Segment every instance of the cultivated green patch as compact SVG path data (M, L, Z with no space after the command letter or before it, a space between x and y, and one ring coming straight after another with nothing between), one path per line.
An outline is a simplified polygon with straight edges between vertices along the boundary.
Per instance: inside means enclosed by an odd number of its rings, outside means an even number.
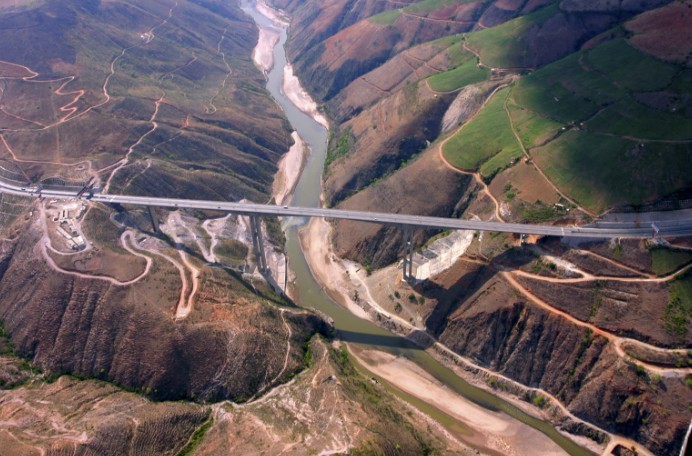
M369 18L370 22L380 25L393 25L401 15L401 10L392 10L390 11L386 11L382 13L373 16Z
M453 165L463 169L472 170L479 170L485 178L491 177L510 163L521 156L522 152L512 133L507 114L504 108L504 104L509 92L508 88L496 93L481 112L452 137L443 147L443 152L445 156Z
M600 211L609 206L621 204L639 204L690 186L692 182L692 150L686 141L692 138L692 119L676 112L665 111L640 103L634 96L645 91L670 91L687 90L692 78L673 65L658 60L635 49L622 39L615 39L583 53L574 54L544 67L517 82L512 91L508 108L516 131L522 142L549 178L561 189L589 209Z
M477 65L473 54L467 52L465 54L467 58L462 64L448 71L431 76L428 80L431 89L438 92L450 92L471 84L479 82L486 79L490 76L490 72L486 67L481 68Z
M667 332L683 337L689 332L689 325L692 320L692 274L688 272L683 276L678 278L669 283L669 300L664 313L664 326Z
M587 53L585 57L588 66L592 66L594 70L602 73L618 85L633 91L652 91L664 89L671 83L678 70L674 65L660 61L649 55L637 50L631 46L623 39L618 39L601 44Z
M561 190L572 196L579 203L596 211L601 211L607 207L620 204L641 204L655 195L665 195L688 184L690 177L689 173L692 151L689 144L675 144L653 143L641 148L638 142L613 136L606 136L583 131L569 130L547 145L533 150L532 154L539 166Z
M423 15L423 14L438 10L446 6L451 5L467 3L470 3L476 0L423 0L423 1L410 5L404 8L404 11L415 14Z
M491 67L501 67L505 68L518 67L522 65L522 57L526 55L530 46L526 39L527 35L527 30L543 23L559 11L557 5L552 5L525 16L522 16L495 27L472 33L467 36L467 42L469 46L480 54L483 63Z
M656 247L651 249L652 267L653 272L659 275L667 274L672 272L692 261L692 252L684 250L666 248L664 247Z
M507 107L516 132L525 148L529 148L546 143L550 139L559 132L563 125L526 108L519 106L511 101L507 103Z

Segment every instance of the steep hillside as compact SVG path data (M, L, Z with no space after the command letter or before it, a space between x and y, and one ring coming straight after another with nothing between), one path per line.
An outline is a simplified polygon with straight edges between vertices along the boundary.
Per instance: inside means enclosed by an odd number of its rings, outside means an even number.
M0 317L19 354L30 359L48 373L72 373L111 381L129 388L144 391L153 398L172 400L184 398L210 401L228 398L247 399L275 383L285 381L304 366L304 344L319 327L326 334L327 328L319 318L295 309L276 307L285 303L268 288L257 288L259 295L239 276L220 269L202 268L201 273L204 277L194 311L186 320L173 320L178 291L177 272L167 260L156 259L150 272L142 279L127 287L91 276L95 271L88 271L84 277L68 274L50 267L36 246L41 240L41 232L30 223L22 223L23 236L13 243L6 242L2 261L5 266L0 284ZM26 279L36 285L27 288Z
M57 175L71 180L86 180L94 176L104 189L153 194L189 192L211 198L267 200L278 159L287 150L291 141L281 113L264 89L264 79L249 57L258 37L253 23L236 4L216 1L171 2L154 0L138 6L125 2L66 2L61 5L50 3L22 12L0 14L0 38L5 44L0 51L0 79L3 89L0 101L1 139L0 156L18 163L28 178L35 181ZM27 52L25 43L32 43L31 52ZM242 105L252 109L234 109Z
M396 451L412 454L424 453L473 455L475 451L451 439L445 430L365 376L354 366L347 351L315 337L309 344L309 358L313 368L296 377L290 384L275 390L261 401L241 405L225 402L207 406L179 401L156 403L98 380L81 380L66 375L54 380L34 372L31 384L24 384L11 390L0 390L0 428L0 449L11 454L65 454L134 455L226 454L230 451L245 454L261 451L279 452L288 445L299 448L299 452L325 450L376 453ZM0 379L4 374L12 357L0 357Z
M673 209L692 189L692 165L689 67L692 2L688 1L563 1L434 1L410 2L343 26L307 44L290 35L297 71L333 122L323 182L326 203L339 208L565 225L586 223L614 207L638 208L666 200ZM608 431L634 439L657 454L677 454L689 422L689 353L692 316L689 304L689 253L648 242L597 243L575 247L551 241L525 247L520 237L489 232L474 236L466 256L447 272L411 287L401 283L401 272L392 265L402 256L401 229L346 221L333 222L332 240L335 253L366 266L361 276L380 307L410 323L412 332L427 331L455 352L492 371L551 395L577 416ZM285 4L293 20L291 31L310 27L300 13L318 2L306 1L301 8ZM416 230L412 241L424 247L434 231Z
M614 206L640 205L686 192L691 184L689 95L685 25L689 25L688 2L623 3L617 7L610 2L426 2L400 7L340 28L318 43L311 44L293 56L297 71L334 121L325 175L325 194L329 205L345 204L372 185L397 188L395 172L411 163L425 150L442 150L439 158L462 173L475 173L490 186L487 192L503 209L505 220L546 222L563 219L563 223L594 215ZM362 250L369 233L337 228L335 242L341 251L365 263L376 255L394 259L398 252L377 253ZM677 44L667 50L655 44L657 28L675 13L677 18L669 32ZM419 174L406 185L423 188L438 177L433 174ZM313 3L308 1L299 8L284 4L295 15L292 30L303 24L301 13ZM445 190L429 194L430 207L436 207ZM550 209L555 203L577 211L570 214ZM467 20L469 33L456 34L455 27ZM414 15L422 26L414 30L405 24ZM376 199L372 210L387 210L387 203ZM446 26L431 32L437 40L420 31L442 24ZM358 39L377 42L364 47ZM339 236L348 231L349 242ZM290 44L299 41L291 34Z
M620 358L608 340L569 323L511 294L511 288L497 278L491 278L473 295L459 302L459 307L448 316L439 336L440 341L452 349L482 363L493 370L529 386L538 387L554 395L576 415L605 429L629 436L641 442L656 454L676 454L689 424L690 412L687 408L690 389L681 379L653 378Z
M37 2L26 8L0 9L0 163L4 174L26 183L55 177L82 182L92 179L105 192L224 200L269 201L277 162L292 142L283 114L264 88L265 80L250 58L258 36L253 22L236 3L211 0L181 1L152 0L145 2L97 1ZM317 332L328 333L326 322L314 315L299 311L262 281L256 284L242 274L248 249L231 239L219 242L219 259L213 256L214 245L205 250L202 241L211 243L212 235L192 216L162 211L147 214L125 208L96 205L57 210L55 201L23 201L0 195L3 238L0 265L0 318L18 353L52 375L67 373L106 380L158 399L247 400L305 369L305 343ZM188 246L183 239L195 229L199 231ZM219 214L193 214L203 219Z

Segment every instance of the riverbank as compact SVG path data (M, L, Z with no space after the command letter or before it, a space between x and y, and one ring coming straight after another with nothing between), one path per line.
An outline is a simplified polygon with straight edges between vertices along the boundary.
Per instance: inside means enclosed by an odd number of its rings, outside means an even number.
M400 336L420 343L428 336L422 330L396 315L386 312L373 298L366 284L367 279L362 268L355 268L353 263L338 258L332 250L330 237L332 226L323 219L313 219L300 231L301 245L313 276L333 300L354 314ZM548 421L555 426L566 426L572 423L582 424L595 432L597 428L575 417L555 399L540 390L527 387L477 365L453 352L435 341L426 351L441 364L451 370L459 377L475 387L482 389L512 404L527 414L539 419ZM429 400L426 388L419 388L424 381L413 375L411 369L425 372L412 362L403 360L388 364L386 370L392 375L385 375L375 366L359 358L365 368L382 377L394 387L435 406L440 411L456 419L456 415L445 410ZM538 436L528 437L530 433L521 433L512 444L519 448L532 448L533 442L541 442L542 447L549 447L555 443L537 430ZM604 447L585 437L562 432L566 437L596 453L601 453ZM520 399L526 394L538 393L551 400L551 406L540 409ZM509 385L506 389L496 390L488 387L490 377ZM476 432L483 434L489 430L470 422L460 421ZM471 402L441 385L445 393L478 407ZM477 441L460 438L469 444L477 445ZM391 268L394 276L401 273L395 268ZM504 414L506 420L519 422ZM391 356L385 353L373 350L371 352ZM396 276L384 280L397 280Z
M300 83L299 79L294 74L292 66L287 63L284 70L284 75L282 83L282 89L287 98L292 102L302 111L314 119L318 123L329 130L329 124L325 116L319 111L317 103L313 101L310 96Z
M407 359L380 351L361 348L355 345L350 345L350 352L359 363L368 370L406 393L426 402L465 426L468 430L455 436L461 440L484 452L495 452L505 455L536 455L555 456L564 454L564 450L540 432L500 412L494 412L479 406L471 401L456 394L417 365Z
M273 196L277 205L281 205L288 204L305 164L309 154L309 149L298 133L294 131L292 135L294 143L278 163L278 170L274 177L273 190Z
M537 429L537 438L528 439L524 444L533 445L532 441L543 442L541 449L556 443L574 454L586 454L549 426L520 410L532 408L524 402L521 407L514 407L494 394L489 394L468 385L424 351L413 348L407 341L390 333L408 335L410 326L382 312L375 312L373 305L366 304L367 286L364 282L354 288L354 282L363 282L360 277L355 281L350 276L359 274L359 265L352 263L347 266L330 251L329 234L332 226L322 220L314 220L298 237L294 226L305 222L300 218L292 218L286 227L287 237L286 249L291 260L291 269L296 272L295 293L290 294L303 306L315 308L328 314L334 321L335 326L341 335L348 335L347 347L351 348L363 344L376 353L404 354L414 360L417 368L440 380L440 384L453 395L462 398L467 394L484 407L510 410L506 420L518 419L517 424ZM326 153L327 136L324 128L329 123L319 111L317 105L300 85L280 48L287 36L284 29L274 54L274 68L269 75L268 89L283 108L292 124L311 149L312 154L295 190L292 204L313 207L318 206L321 189L321 174ZM451 422L457 427L463 427L462 423L420 399L409 394L410 404L418 404L432 419ZM387 380L387 388L402 391L406 385L397 385L398 375L393 375L391 386ZM267 25L267 14L260 14L255 8L253 17ZM489 450L494 454L506 454L505 448L500 445L501 450ZM486 431L479 428L471 431L481 435ZM400 363L394 363L397 369L407 369ZM328 296L342 306L328 302ZM517 443L517 448L523 448L522 444Z
M274 63L273 52L275 47L279 40L280 36L279 32L267 27L259 27L259 37L257 45L253 51L252 58L257 67L264 73L265 77L272 70Z

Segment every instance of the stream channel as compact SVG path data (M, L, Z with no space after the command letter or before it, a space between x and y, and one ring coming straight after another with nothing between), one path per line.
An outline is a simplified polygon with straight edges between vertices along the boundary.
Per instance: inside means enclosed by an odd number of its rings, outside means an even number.
M298 230L307 220L292 218L286 225L286 250L291 269L295 274L295 286L298 295L296 299L299 305L320 310L331 317L341 339L351 344L359 344L406 358L414 362L453 391L487 409L502 412L542 432L571 455L578 456L594 454L560 433L549 423L529 415L510 403L468 383L437 361L425 351L407 340L354 315L331 300L312 275L300 245ZM327 147L328 131L309 116L298 109L282 92L281 84L287 59L284 48L287 37L286 27L278 28L273 22L257 11L253 1L242 0L242 9L255 20L258 26L271 28L280 32L280 38L274 49L274 66L268 74L267 89L282 108L291 124L311 149L311 153L297 185L291 202L291 206L314 207L320 206L321 179ZM387 389L416 407L453 431L458 431L459 425L448 415L425 403L401 392L384 381L380 380Z

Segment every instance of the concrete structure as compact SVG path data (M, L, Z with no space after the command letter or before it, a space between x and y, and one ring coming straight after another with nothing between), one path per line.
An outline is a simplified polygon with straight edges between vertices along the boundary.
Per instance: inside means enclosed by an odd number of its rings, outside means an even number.
M460 256L464 254L473 240L474 235L474 231L466 230L456 231L445 237L435 241L426 249L420 253L414 253L412 260L412 267L409 272L409 275L403 278L419 280L423 280L440 273L452 266Z

